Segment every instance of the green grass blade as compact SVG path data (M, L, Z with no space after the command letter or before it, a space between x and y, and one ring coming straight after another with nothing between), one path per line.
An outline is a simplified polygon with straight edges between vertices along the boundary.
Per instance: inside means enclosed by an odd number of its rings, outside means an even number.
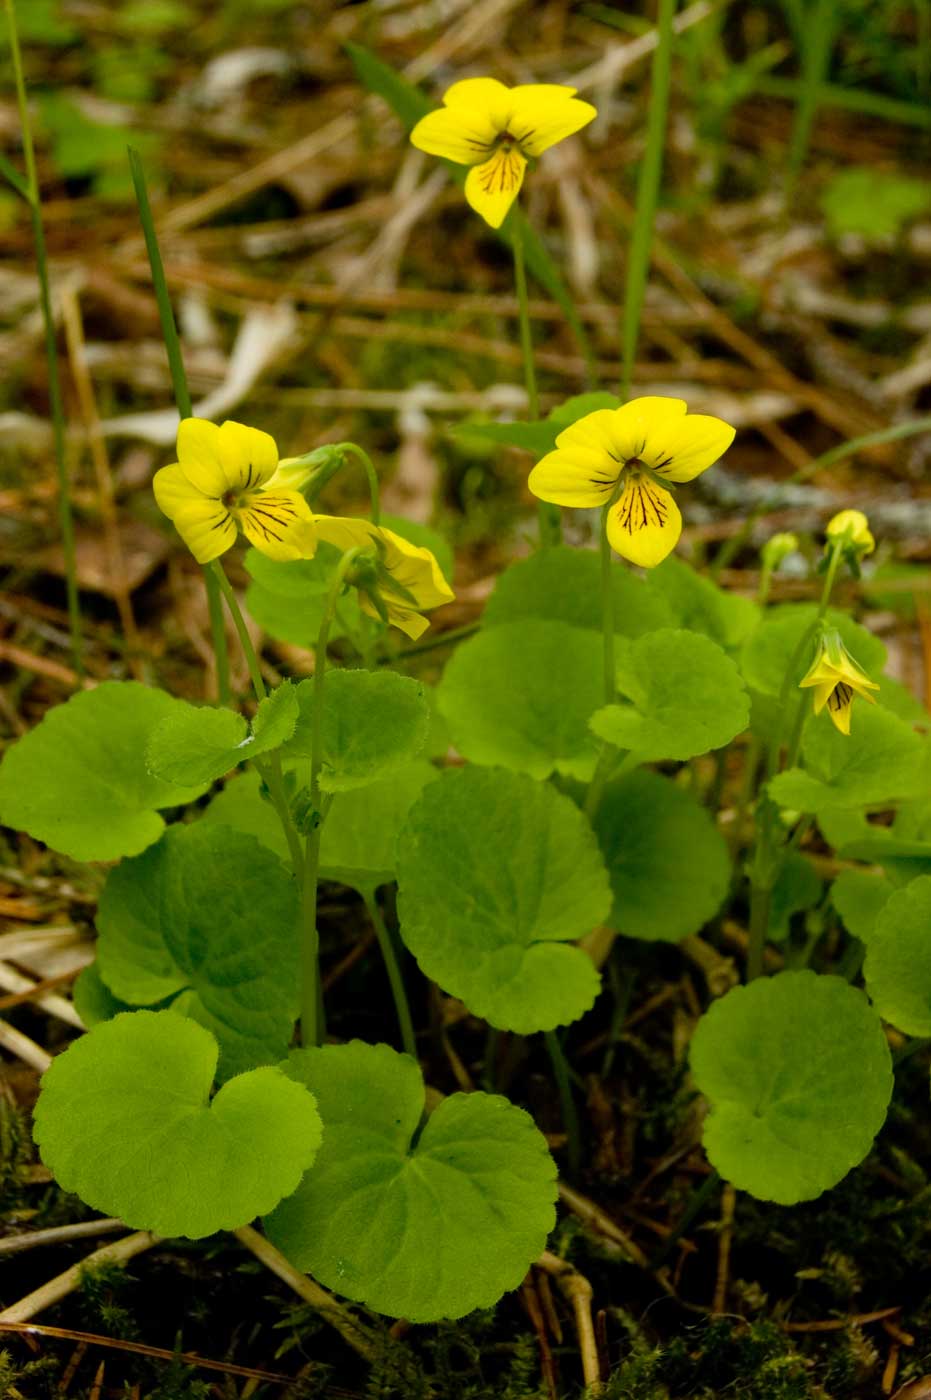
M814 0L809 11L800 17L796 26L798 40L801 47L801 88L794 116L788 158L785 197L787 207L791 200L808 151L813 125L820 102L821 91L827 75L839 21L837 0ZM801 9L797 2L791 9Z
M29 187L26 181L7 158L0 154L0 173L4 176L15 191L28 201L30 200L30 194Z

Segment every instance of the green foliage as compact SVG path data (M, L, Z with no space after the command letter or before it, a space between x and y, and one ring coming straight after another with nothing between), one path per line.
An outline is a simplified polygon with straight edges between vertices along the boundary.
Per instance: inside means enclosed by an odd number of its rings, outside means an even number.
M354 1043L293 1052L286 1065L287 1073L316 1097L324 1125L324 1139L316 1161L296 1192L265 1221L270 1238L296 1264L328 1287L375 1309L416 1323L457 1316L491 1304L518 1284L544 1246L555 1219L556 1170L543 1138L527 1114L497 1095L455 1094L441 1102L424 1121L424 1086L415 1062L383 1046Z
M196 1238L239 1226L268 1211L294 1190L316 1155L322 1131L313 1095L276 1067L258 1068L229 1081L209 1103L219 1049L212 1035L200 1025L169 1011L126 1013L93 1029L57 1057L45 1075L35 1113L35 1136L45 1162L62 1186L102 1212L119 1216L132 1228Z
M24 1114L4 1095L0 1095L0 1211L4 1214L13 1209L20 1207L23 1193L28 1180L28 1170L32 1162L32 1148L28 1125Z
M365 786L407 765L425 746L430 723L430 712L422 683L390 671L341 670L327 674L322 720L322 760L318 783L324 792L332 793ZM314 683L311 679L297 685L299 714L294 733L282 752L291 757L311 757L313 744Z
M68 45L77 41L81 35L78 30L61 16L59 0L29 0L24 4L18 4L16 8L17 28L21 44L38 44L57 47ZM4 8L0 13L0 48L7 49L9 42L8 19Z
M831 902L848 931L864 943L869 944L879 915L895 888L891 881L882 876L857 870L843 870L832 883L830 894Z
M885 1117L892 1090L891 1060L881 1024L862 993L840 979L806 971L781 973L732 990L712 1005L699 1024L691 1043L690 1060L695 1083L712 1104L702 1132L708 1157L726 1180L758 1197L787 1205L814 1198L834 1185L865 1157Z
M607 786L595 820L595 828L610 877L614 902L609 922L627 937L656 941L675 942L697 931L716 913L727 892L730 876L730 863L726 843L706 811L689 794L668 779L640 769L615 780Z
M336 794L327 816L321 839L320 864L322 877L340 882L366 895L396 878L398 837L411 808L428 784L435 783L440 773L428 763L418 760L394 772L390 778L355 791Z
M499 765L543 780L555 771L584 780L591 777L596 759L596 745L588 726L590 717L603 700L601 673L601 639L597 633L558 622L527 620L495 626L461 644L448 664L438 688L437 701L458 752L478 765Z
M772 799L783 807L809 813L832 807L858 807L888 805L899 799L925 795L929 782L929 750L927 742L906 723L882 708L862 705L857 708L849 737L836 730L826 711L807 724L802 749L804 767L796 767L779 774L768 784Z
M130 130L123 126L94 121L77 104L61 93L45 92L39 102L42 126L51 138L53 159L60 173L67 178L91 178L96 195L104 199L123 200L132 194L132 183L126 160L127 145L131 145L143 155L151 157L157 147L157 139L150 132Z
M781 942L788 938L792 916L813 907L819 900L823 888L822 882L809 858L797 852L789 852L783 861L773 887L769 913L769 925L768 936L772 941Z
M150 773L165 782L188 785L209 784L242 762L281 746L293 735L299 713L298 696L290 682L284 682L260 702L251 728L242 716L230 710L183 705L155 726L147 745L146 760Z
M600 409L616 409L622 403L617 397L603 390L575 396L554 407L546 418L529 422L485 423L469 422L454 430L456 435L466 441L475 437L496 443L520 448L540 458L552 450L560 433L583 417ZM575 551L564 550L567 555Z
M113 682L80 693L48 712L39 725L8 749L0 766L0 820L79 860L112 860L138 853L158 839L165 826L157 810L185 804L198 796L205 785L178 787L150 775L145 763L146 746L153 729L162 720L184 711L187 707L164 692L132 682Z
M498 770L449 770L426 788L411 811L398 846L399 910L402 938L426 974L495 1026L525 1034L567 1023L582 1015L593 1003L601 981L590 960L581 950L566 945L605 919L611 899L604 867L588 823L569 799L525 776Z
M907 1034L926 1037L931 1035L931 876L921 876L892 894L878 912L867 945L864 976L868 992L881 1016L891 1024Z
M828 230L835 239L851 233L871 241L883 241L898 236L911 220L926 212L931 204L931 189L926 181L872 167L853 167L834 175L822 193L821 204Z
M483 627L532 620L550 620L598 632L601 627L601 600L600 559L594 551L558 546L541 549L511 565L499 576L482 616ZM643 580L628 568L613 564L611 573L616 631L619 636L637 637L672 624L672 612L662 598L649 590Z
M602 707L592 718L591 727L598 736L620 749L628 751L640 761L685 760L723 746L746 728L749 720L749 702L736 665L717 644L702 635L682 630L663 629L616 648L617 688L627 702Z
M200 1022L215 1035L220 1047L220 1076L224 1079L261 1064L277 1063L287 1052L298 1010L299 961L297 936L299 909L297 887L278 859L253 838L223 826L202 823L171 827L158 844L111 871L99 903L97 967L108 990L125 1003L146 1006L172 999L174 1009Z
M795 698L798 684L810 667L815 651L815 640L812 635L809 647L800 647L807 633L811 632L817 616L817 606L809 604L789 604L771 608L744 644L740 656L740 666L747 684L762 694L777 697L781 695L791 664L790 692ZM839 610L828 609L827 624L838 631L846 649L871 679L877 679L884 669L887 658L886 648L880 639Z
M647 589L655 599L661 600L672 614L672 624L688 630L704 634L728 651L737 650L754 629L760 616L758 605L751 600L725 592L708 579L700 575L681 559L671 554L662 564L649 570L646 579Z
M90 1028L104 1021L109 1020L121 1012L132 1010L132 1005L117 998L102 979L96 960L83 969L73 985L72 994L73 1003L85 1026Z

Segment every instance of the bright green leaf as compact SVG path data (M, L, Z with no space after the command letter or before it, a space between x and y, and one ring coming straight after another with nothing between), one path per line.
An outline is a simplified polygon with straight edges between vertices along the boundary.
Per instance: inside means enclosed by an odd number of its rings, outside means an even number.
M555 622L529 620L492 627L460 645L448 664L438 688L438 705L447 720L455 747L465 757L478 764L498 765L542 779L557 771L586 781L592 775L598 748L587 724L603 700L601 637L597 633Z
M466 439L477 436L486 440L520 448L540 457L554 449L559 433L586 415L601 409L615 409L620 406L620 399L601 390L572 397L553 409L546 419L524 422L465 422L453 430L454 436Z
M325 1138L316 1162L299 1187L265 1222L268 1235L293 1263L327 1287L377 1311L418 1323L461 1317L476 1308L492 1306L505 1292L517 1288L555 1223L556 1169L542 1136L527 1113L497 1095L457 1093L441 1101L422 1125L425 1095L420 1071L412 1060L384 1046L353 1043L294 1052L284 1068L318 1097Z
M891 881L882 876L859 870L843 870L831 885L830 898L846 929L854 936L866 944L870 943L878 916L895 889Z
M322 1127L312 1094L276 1067L255 1069L230 1081L208 1102L217 1060L217 1043L205 1028L170 1011L123 1013L93 1029L56 1058L44 1076L35 1114L35 1136L44 1161L61 1186L104 1214L118 1216L132 1229L148 1229L165 1236L199 1238L248 1223L294 1191L317 1153Z
M509 566L499 577L482 615L482 626L488 627L531 619L555 621L598 632L602 625L602 605L599 555L593 551L557 546L539 550ZM618 636L636 637L672 624L672 613L663 599L648 590L643 580L630 569L612 564L611 572L616 632Z
M119 1013L132 1010L132 1006L115 997L100 976L96 960L83 969L73 984L72 997L74 1007L86 1027L91 1028L103 1021L110 1020Z
M869 240L884 240L896 237L906 224L926 211L931 205L931 190L926 179L916 179L897 171L887 170L872 165L867 167L851 167L834 174L821 196L821 203L828 229L835 238L853 234Z
M714 1003L699 1023L691 1042L690 1059L694 1082L712 1105L702 1133L709 1159L726 1180L757 1197L787 1205L815 1198L836 1184L865 1158L884 1120L892 1089L891 1059L880 1021L862 993L840 978L805 971L780 973L734 989Z
M700 575L683 560L672 554L658 566L647 571L646 583L649 592L671 610L673 624L707 636L727 650L733 650L741 645L754 629L761 614L757 603L734 593L724 591L710 580Z
M864 973L867 990L879 1014L892 1025L907 1035L931 1037L931 876L925 875L894 892L879 911L868 942Z
M717 912L727 893L730 877L730 863L727 845L707 811L688 793L670 780L649 771L636 770L607 785L594 824L611 880L614 902L610 923L626 936L645 940L675 942L698 931Z
M230 710L185 704L157 725L150 736L145 757L149 771L166 782L194 784L209 784L242 762L279 747L293 735L298 716L298 696L290 682L284 682L260 702L251 730L242 716Z
M280 861L253 838L223 826L201 823L170 827L160 842L135 858L123 862L110 873L99 904L97 966L111 993L130 1005L147 1005L183 995L175 1007L211 1029L221 1048L220 1070L224 1079L260 1064L276 1063L287 1053L298 1009L299 966L297 886Z
M430 724L430 712L422 683L388 670L376 672L346 669L327 672L322 722L322 762L319 779L322 791L335 792L365 786L408 764L424 748ZM300 710L296 729L284 752L291 756L311 757L314 681L309 679L296 687Z
M858 807L890 804L897 799L923 795L929 787L929 751L927 742L906 723L885 709L865 705L858 705L848 737L835 729L826 711L807 724L802 749L804 765L781 773L768 784L772 798L784 808L812 813L828 807Z
M515 773L467 768L447 771L425 789L411 811L398 843L399 914L402 938L426 975L494 1026L527 1034L573 1021L590 1008L601 982L589 957L571 943L604 919L611 901L606 873L589 825L573 803L551 787Z
M183 805L199 796L205 784L177 788L151 775L146 768L144 750L157 723L185 709L185 704L161 691L133 682L112 681L83 692L47 712L41 723L8 749L0 766L0 821L78 860L113 860L138 853L158 839L165 826L157 810Z
M820 899L823 883L809 858L798 852L789 852L784 858L773 887L770 904L768 937L771 941L782 942L789 936L792 915L812 908Z
M682 630L663 629L617 647L617 687L626 702L609 705L595 712L590 728L610 744L636 755L639 761L684 760L723 747L746 728L749 720L749 700L736 666L719 645L702 635Z

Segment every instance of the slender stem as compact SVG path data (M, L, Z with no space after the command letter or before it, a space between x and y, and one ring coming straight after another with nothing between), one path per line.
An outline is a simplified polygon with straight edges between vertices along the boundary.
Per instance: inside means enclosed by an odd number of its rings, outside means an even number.
M528 418L535 422L540 416L539 400L535 370L526 274L523 223L519 218L513 217L511 221L511 237L513 254L515 286L519 310L519 326L525 382L528 404ZM560 507L538 500L538 514L540 545L559 544L562 536Z
M550 1057L557 1083L564 1126L566 1133L569 1171L573 1177L577 1176L581 1165L581 1146L579 1122L573 1095L569 1067L559 1039L553 1030L544 1032L545 1043Z
M303 862L303 853L298 832L292 818L286 795L283 770L279 753L273 752L268 755L267 762L253 761L268 789L269 797L278 817L287 842L295 878L300 878Z
M191 417L193 410L174 316L161 257L143 168L138 152L129 147L128 158L144 236L176 404L181 419ZM230 691L228 649L216 574L205 567L204 572L213 647L216 661L218 697L220 704L229 705Z
M370 517L373 524L378 525L380 521L380 498L378 478L375 468L368 454L356 443L348 441L336 444L336 449L346 454L352 454L359 460L363 467L367 477L370 496Z
M393 940L378 906L373 891L364 893L365 904L375 930L390 984L398 1019L404 1051L416 1061L417 1053L413 1024L402 973Z
M243 616L231 585L219 560L214 560L205 567L205 573L215 581L218 592L225 600L238 635L248 667L256 699L260 701L266 698L267 692L262 676L257 656Z
M58 362L56 328L52 309L47 254L41 200L14 0L5 0L26 171L25 193L30 209L43 323L49 395L58 485L58 510L65 570L67 608L74 669L83 678L83 641L78 590L70 479L65 452L65 422Z
M620 396L625 400L629 397L649 267L655 210L662 172L674 31L673 25L677 0L660 0L657 24L657 43L652 62L650 100L648 112L646 144L639 171L634 222L628 251L625 296L622 320L622 343L623 377Z
M721 1179L719 1174L715 1169L690 1196L680 1219L657 1251L648 1262L648 1266L651 1271L658 1269L665 1261L678 1241L688 1229L720 1184Z
M343 553L332 578L317 638L313 692L310 786L310 798L314 813L314 824L307 836L304 853L302 887L302 910L303 930L301 960L302 965L301 1010L300 1018L302 1042L305 1047L320 1044L323 1036L322 996L319 969L319 938L316 919L321 834L325 813L319 786L319 774L322 761L322 726L327 648L330 630L346 576L362 549L355 547Z
M616 696L616 677L614 635L615 620L611 549L607 532L610 504L602 509L600 540L604 684L605 704L612 704Z

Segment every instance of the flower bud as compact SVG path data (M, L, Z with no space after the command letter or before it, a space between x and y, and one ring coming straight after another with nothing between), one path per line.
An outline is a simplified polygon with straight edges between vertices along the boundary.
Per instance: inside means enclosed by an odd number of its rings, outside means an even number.
M849 509L840 512L831 519L826 528L826 534L829 541L843 546L845 550L853 551L861 557L874 551L875 544L866 515L861 511Z
M775 570L787 556L797 551L799 547L799 542L797 536L790 532L782 532L774 535L763 545L761 552L763 567L770 571Z

